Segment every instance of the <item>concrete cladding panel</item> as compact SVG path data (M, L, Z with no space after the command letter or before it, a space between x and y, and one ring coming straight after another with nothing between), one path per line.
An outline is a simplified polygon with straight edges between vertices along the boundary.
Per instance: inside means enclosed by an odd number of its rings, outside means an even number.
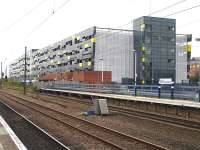
M133 50L133 31L127 31L111 29L105 29L97 28L96 33L96 45L95 49L94 70L97 71L101 71L102 69L102 64L103 66L103 70L106 71L111 71L112 73L112 81L115 82L121 83L123 77L124 78L133 78L133 71L134 67L133 62L133 52L130 50ZM103 60L103 65L102 62L102 58Z
M191 55L191 46L192 36L187 34L180 34L176 36L176 83L188 82L188 72L189 72L188 68Z
M93 62L94 40L92 40L94 37L95 31L95 27L91 27L91 28L85 30L79 33L73 35L67 38L57 42L39 50L34 52L32 60L32 73L41 75L50 72L74 71L79 70L92 70L93 68Z

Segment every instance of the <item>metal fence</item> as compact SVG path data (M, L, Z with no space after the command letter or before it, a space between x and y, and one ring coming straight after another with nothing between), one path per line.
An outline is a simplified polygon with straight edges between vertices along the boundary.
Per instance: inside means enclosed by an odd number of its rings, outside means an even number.
M196 101L200 103L200 87L198 86L185 86L177 85L173 86L169 85L165 85L161 86L157 85L136 85L138 86L131 85L111 84L88 84L78 83L66 81L55 81L51 82L41 82L36 84L41 88L65 89L72 90L86 91L93 92L109 93L114 94L130 95L137 96L153 97L160 98L176 99Z

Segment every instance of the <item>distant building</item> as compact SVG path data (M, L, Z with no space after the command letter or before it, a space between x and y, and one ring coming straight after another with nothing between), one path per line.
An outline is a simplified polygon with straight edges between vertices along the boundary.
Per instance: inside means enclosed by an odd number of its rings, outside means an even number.
M192 39L192 35L190 34L178 34L176 37L176 83L188 83L189 81L189 74L190 66L191 52L192 48L191 45Z
M10 63L9 68L9 74L10 78L15 79L13 80L18 80L23 81L24 79L25 63L25 55L20 56L18 59L17 59ZM27 66L27 80L31 79L30 78L30 52L31 51L27 52L26 60Z
M190 61L190 71L192 69L199 68L200 66L200 57L193 57Z
M145 84L158 83L159 79L162 78L171 78L174 82L175 80L175 61L176 51L175 53L176 47L176 19L161 18L145 16L134 20L133 22L134 38L134 49L137 50L137 82L140 83Z

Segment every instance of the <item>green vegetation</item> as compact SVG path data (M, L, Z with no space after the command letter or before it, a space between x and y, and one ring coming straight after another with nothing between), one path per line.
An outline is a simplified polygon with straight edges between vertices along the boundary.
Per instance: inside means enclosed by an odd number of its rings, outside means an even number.
M200 76L199 72L197 72L193 73L193 74L189 76L190 81L194 82L198 82L199 80L199 76Z
M19 91L23 91L24 89L24 84L22 82L18 81L16 81L8 79L9 80L3 80L2 83L2 88L7 89L11 89ZM37 92L38 90L38 88L31 83L27 83L27 86L26 87L27 91L32 92Z

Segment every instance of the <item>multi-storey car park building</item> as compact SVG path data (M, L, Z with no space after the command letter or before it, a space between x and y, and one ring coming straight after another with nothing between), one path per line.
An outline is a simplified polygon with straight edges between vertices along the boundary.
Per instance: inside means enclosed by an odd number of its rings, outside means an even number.
M191 57L191 53L192 47L191 49L192 35L190 34L178 34L176 37L176 83L188 83L189 81L190 62Z
M9 74L10 78L17 80L23 81L24 79L25 62L25 55L20 56L18 59L17 59L12 62L11 63L9 66ZM29 81L30 77L30 52L31 51L27 52L26 58L27 68L26 70L27 74L27 78Z
M105 71L112 71L112 82L121 82L122 78L133 78L133 55L131 51L133 48L133 30L124 30L114 29L108 29L102 28L92 27L72 36L41 49L32 52L31 60L32 60L31 66L32 66L31 72L33 77L37 77L39 75L45 74L49 72L78 71L101 71L102 69Z
M183 60L176 57L176 55L183 50L179 47L181 42L185 43L185 37L177 37L178 45L178 50L176 54L176 20L172 19L144 16L133 21L133 30L116 29L92 27L88 29L67 38L43 48L39 49L30 50L30 72L32 79L37 79L39 75L43 75L52 72L62 72L85 71L112 71L112 81L120 83L125 79L134 79L134 61L134 50L136 50L137 61L136 59L137 67L136 69L137 73L137 82L141 84L158 83L160 78L170 78L174 81L184 80L185 77L176 78L176 74L184 73L185 69L181 69L181 67L176 67L176 64ZM189 57L189 51L187 54L187 60ZM174 70L179 69L178 73ZM17 72L16 74L11 76L17 76ZM13 66L9 69L12 70ZM183 67L187 67L187 65Z
M176 19L161 18L145 16L134 20L133 22L134 38L134 48L137 52L137 80L138 82L147 84L150 83L158 83L159 79L162 78L171 78L174 82L175 80L175 73L176 39Z

